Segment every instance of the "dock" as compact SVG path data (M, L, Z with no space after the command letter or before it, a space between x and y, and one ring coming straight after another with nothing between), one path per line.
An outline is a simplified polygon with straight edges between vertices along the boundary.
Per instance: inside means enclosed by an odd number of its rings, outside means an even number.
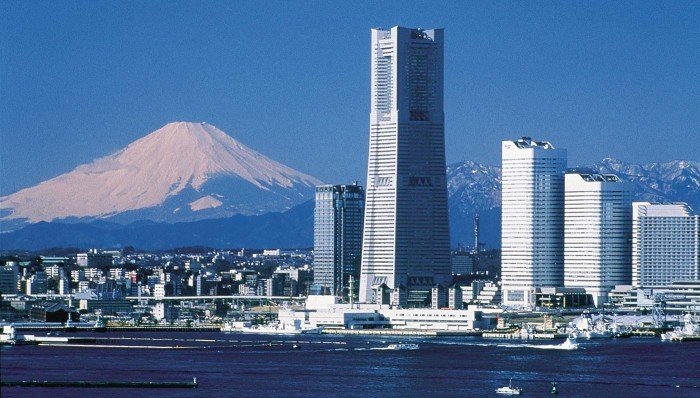
M554 332L539 332L531 333L524 335L518 330L513 331L494 331L484 332L481 336L485 339L506 339L529 340L543 340L562 339L569 336L566 334Z
M87 388L198 388L198 384L195 376L192 381L183 382L173 381L39 381L35 380L27 381L0 381L0 386L5 387L39 387L43 388L58 387Z
M425 337L454 336L481 336L482 332L480 331L462 331L456 330L452 331L446 330L426 330L404 329L323 329L322 334L349 335L360 335L383 336L418 336Z
M108 331L128 331L132 332L139 331L146 331L150 332L159 331L167 331L190 332L217 332L221 331L221 325L195 326L166 325L138 326L112 326L108 325L105 329Z
M675 336L670 338L669 341L676 342L683 342L700 341L700 335L688 335L684 336Z

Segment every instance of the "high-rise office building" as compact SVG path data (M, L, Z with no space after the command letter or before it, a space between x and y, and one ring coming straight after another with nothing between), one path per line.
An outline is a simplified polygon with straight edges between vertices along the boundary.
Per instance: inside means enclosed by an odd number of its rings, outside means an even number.
M535 141L526 136L514 141L502 141L502 279L503 303L512 306L529 306L535 303L535 289L547 286L563 286L563 278L564 174L566 169L567 155L566 150L555 148L551 143Z
M700 280L700 216L692 214L691 209L685 203L663 204L644 202L633 202L632 209L632 286L637 287L650 287L668 285L676 281L695 280Z
M565 177L564 257L564 286L583 289L592 297L594 305L599 306L607 302L608 294L616 285L627 285L631 283L631 186L613 174L600 174L592 170L569 170Z
M473 270L473 256L476 255L464 250L452 252L451 259L451 269L453 275L470 275Z
M364 207L365 195L363 187L356 183L351 185L324 185L316 187L314 219L314 283L322 288L324 293L341 296L349 296L347 289L350 277L359 278L362 241Z
M19 277L19 271L17 265L10 265L0 266L0 294L8 295L11 294L17 294L18 290L17 288Z
M443 96L443 29L426 30L394 27L389 30L373 29L371 35L371 99L367 197L365 217L360 288L360 302L390 302L396 305L428 306L432 287L438 285L447 286L451 283L450 250L445 163Z

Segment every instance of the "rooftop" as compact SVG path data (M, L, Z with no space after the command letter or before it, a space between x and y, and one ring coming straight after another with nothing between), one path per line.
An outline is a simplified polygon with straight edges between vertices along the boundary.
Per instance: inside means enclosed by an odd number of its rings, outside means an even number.
M515 145L519 148L531 148L552 149L556 149L550 142L546 141L537 141L533 140L529 137L522 137L514 141Z
M619 183L623 182L617 175L613 174L601 174L589 169L570 169L565 173L568 174L579 175L584 181L589 182L615 182Z

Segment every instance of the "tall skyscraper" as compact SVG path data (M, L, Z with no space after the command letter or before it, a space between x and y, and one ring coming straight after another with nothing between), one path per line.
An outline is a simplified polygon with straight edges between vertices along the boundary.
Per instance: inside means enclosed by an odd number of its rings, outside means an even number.
M316 187L314 221L314 283L323 288L324 293L347 297L351 293L347 291L349 277L359 278L362 239L365 192L361 185L356 183L351 185L324 185Z
M613 174L600 174L592 170L569 170L565 177L564 263L564 283L566 287L584 288L587 294L591 295L596 306L600 306L607 301L608 293L617 285L627 285L631 283L631 189L630 185Z
M663 204L644 202L634 202L632 213L632 285L636 287L650 287L668 285L675 281L694 280L700 280L700 216L692 214L691 209L685 203Z
M535 289L547 286L563 286L563 278L564 174L566 169L567 155L566 150L555 148L551 143L535 141L527 137L512 141L502 141L502 276L503 304L515 306L529 306L535 303Z
M451 283L449 233L445 163L443 96L443 29L426 30L394 27L389 30L373 29L371 43L371 108L367 192L360 287L360 302L389 302L393 304L419 306L429 304L431 288L437 285L447 286Z

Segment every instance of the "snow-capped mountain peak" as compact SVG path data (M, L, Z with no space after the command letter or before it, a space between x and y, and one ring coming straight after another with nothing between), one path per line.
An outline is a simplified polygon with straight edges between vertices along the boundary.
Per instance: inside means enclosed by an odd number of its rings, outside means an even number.
M0 216L4 221L15 220L33 222L63 219L117 218L126 221L139 218L163 221L177 221L284 210L313 197L313 188L321 181L266 157L242 144L214 126L206 123L173 122L139 139L113 154L77 167L70 172L7 196L0 198Z

